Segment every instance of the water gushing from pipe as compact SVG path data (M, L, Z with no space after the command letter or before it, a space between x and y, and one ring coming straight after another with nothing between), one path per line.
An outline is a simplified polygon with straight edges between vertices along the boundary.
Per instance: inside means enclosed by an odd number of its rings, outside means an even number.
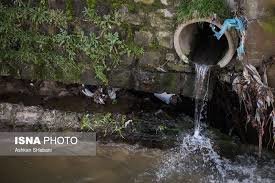
M195 114L194 118L195 122L195 127L194 136L198 138L202 127L202 121L206 119L207 111L208 91L210 78L210 67L207 65L195 64L196 73L195 88L194 92L195 102Z
M155 173L156 178L155 182L194 182L195 179L198 182L268 182L272 182L273 174L265 178L265 174L259 173L261 169L258 166L257 159L251 156L244 155L236 157L235 161L230 160L220 156L214 147L212 138L211 137L211 132L206 131L202 132L207 115L208 88L210 80L210 74L211 70L209 65L195 64L196 73L196 77L194 94L195 100L195 123L194 134L190 133L184 134L180 137L180 145L177 147L169 151L163 158ZM268 167L272 166L272 164L268 163Z

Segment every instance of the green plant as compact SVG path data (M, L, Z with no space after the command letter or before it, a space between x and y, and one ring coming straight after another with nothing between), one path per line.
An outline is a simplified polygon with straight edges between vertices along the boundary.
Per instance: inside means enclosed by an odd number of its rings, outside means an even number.
M69 33L68 28L72 20L72 2L68 0L66 13L59 10L48 9L45 0L41 0L39 6L33 8L27 3L17 0L13 7L4 6L0 2L0 42L1 46L0 51L0 65L2 68L8 66L9 71L20 76L20 70L22 70L22 65L26 65L33 69L33 73L40 79L48 79L78 81L82 72L83 68L94 70L97 78L107 85L108 81L107 72L118 66L123 55L137 55L142 53L142 49L132 45L128 45L120 38L119 34L114 28L121 25L120 18L118 14L114 12L110 15L106 15L102 17L96 14L94 9L95 1L86 11L82 20L97 27L98 31L87 34L81 27L77 27ZM88 61L78 60L77 55L85 54L89 59Z
M225 18L230 14L229 12L229 8L227 5L225 0L181 0L181 2L177 12L177 17L178 21L186 21L195 18L202 18L209 17L213 16L214 12L216 14L221 18Z
M68 0L64 3L66 3L66 14L68 18L69 19L71 19L69 20L73 19L73 1L72 0Z
M122 134L123 131L126 127L126 116L124 115L114 115L110 113L105 113L107 114L97 114L92 117L88 114L83 115L82 119L81 120L81 124L80 126L81 130L90 131L95 131L104 132L104 136L108 135L117 134L124 138Z
M89 114L85 114L85 116L84 114L81 120L81 125L80 126L81 130L89 131L92 130L91 122L90 119L90 115Z

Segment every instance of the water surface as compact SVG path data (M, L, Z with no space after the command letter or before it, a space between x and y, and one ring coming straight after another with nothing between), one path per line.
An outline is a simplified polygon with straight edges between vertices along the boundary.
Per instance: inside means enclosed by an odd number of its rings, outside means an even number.
M170 150L164 151L153 149L148 149L130 145L116 144L98 145L97 156L91 157L0 157L1 168L0 166L1 183L35 183L39 182L44 183L128 183L134 182L139 183L149 183L153 182L172 183L190 182L194 183L207 182L275 182L275 159L270 155L265 155L264 159L258 160L256 154L244 153L231 160L225 158L219 155L213 148L212 141L208 138L201 139L193 138L193 135L187 134L182 138L183 142L181 146Z

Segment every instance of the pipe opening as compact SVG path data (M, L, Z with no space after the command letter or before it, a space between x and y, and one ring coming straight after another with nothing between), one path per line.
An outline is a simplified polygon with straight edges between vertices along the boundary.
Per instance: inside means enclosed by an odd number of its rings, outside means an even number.
M225 36L224 36L219 40L218 41L214 35L214 34L209 25L211 25L208 23L195 23L188 26L193 26L194 32L193 34L190 34L190 36L193 36L193 40L191 43L191 48L189 58L192 62L197 63L209 65L216 65L225 55L228 49L228 42Z
M219 65L220 67L224 67L229 63L233 56L235 51L234 47L235 47L233 40L231 36L228 32L219 40L215 37L210 25L211 20L204 19L206 20L194 20L188 23L180 25L175 34L174 41L175 48L177 52L181 59L187 63L191 62L209 65ZM216 31L220 30L221 25L217 24L216 27Z

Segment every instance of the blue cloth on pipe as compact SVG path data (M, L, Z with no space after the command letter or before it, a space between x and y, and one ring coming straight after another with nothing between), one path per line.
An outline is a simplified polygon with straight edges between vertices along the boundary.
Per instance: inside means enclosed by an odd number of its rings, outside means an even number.
M226 19L223 24L221 30L219 32L215 31L214 27L212 25L212 29L215 34L215 36L219 41L220 39L223 35L224 35L226 31L231 29L232 28L236 28L234 29L241 31L239 32L245 31L245 26L242 19L238 18L235 18L231 19Z
M212 31L216 34L214 34L217 39L220 40L223 35L224 35L226 31L231 29L232 28L236 29L237 30L241 33L245 31L246 27L246 20L243 18L234 18L230 19L226 19L223 24L221 29L218 33L215 29L215 28L216 27L211 25ZM245 52L244 47L244 42L241 40L240 44L238 49L237 50L239 59Z

